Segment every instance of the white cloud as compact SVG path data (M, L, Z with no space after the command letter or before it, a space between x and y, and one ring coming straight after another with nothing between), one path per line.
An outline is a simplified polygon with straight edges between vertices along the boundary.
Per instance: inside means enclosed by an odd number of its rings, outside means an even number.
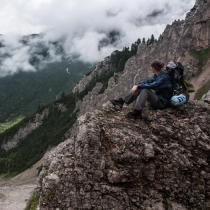
M4 53L8 53L11 56L7 57L6 57L2 60L0 70L0 77L13 74L20 70L25 71L36 71L36 69L28 62L29 60L28 47L22 47L20 48L14 49L9 49L8 52L4 52Z
M37 37L36 41L42 42L51 47L49 51L51 57L56 55L54 46L49 45L49 41L56 41L65 37L64 48L67 53L80 54L81 59L92 62L99 61L116 49L121 49L125 46L129 46L139 38L149 38L153 33L157 39L167 25L172 23L176 19L184 19L186 12L192 8L196 0L158 0L160 1L152 0L87 0L34 0L30 1L26 0L2 0L0 10L0 18L4 21L0 21L0 33L5 35L1 38L6 43L7 51L11 50L12 59L3 62L5 73L8 63L8 68L10 63L15 62L17 69L22 67L17 62L18 57L15 53L21 54L24 58L23 66L22 70L34 70L27 60L30 56L26 53L33 52L21 45L17 41L20 36L37 33L42 33L46 34L41 39ZM120 39L114 47L110 45L98 51L98 44L100 40L104 38L107 34L114 30L120 32ZM9 69L8 72L15 72L14 66L13 70ZM61 58L55 57L56 61ZM35 44L33 40L30 44ZM1 72L3 67L0 67Z

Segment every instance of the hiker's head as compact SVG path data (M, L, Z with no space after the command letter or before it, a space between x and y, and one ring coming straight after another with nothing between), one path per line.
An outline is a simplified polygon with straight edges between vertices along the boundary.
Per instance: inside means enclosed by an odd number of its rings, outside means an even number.
M163 67L164 67L164 63L162 61L155 59L157 60L153 60L151 63L151 68L155 68L153 69L157 72L160 72Z

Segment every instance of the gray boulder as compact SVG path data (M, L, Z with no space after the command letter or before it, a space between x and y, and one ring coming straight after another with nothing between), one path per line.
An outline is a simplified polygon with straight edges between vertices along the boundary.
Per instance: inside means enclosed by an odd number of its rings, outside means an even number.
M206 209L210 208L210 135L209 125L210 117L210 108L208 104L200 102L190 102L176 109L157 110L153 110L149 107L144 110L142 119L132 120L125 118L125 113L130 109L126 107L120 112L114 109L110 101L103 105L104 111L87 112L86 114L79 117L74 127L69 134L69 138L58 146L44 161L43 168L38 180L39 184L36 191L40 197L40 209L44 210L55 209L63 210L72 209L117 209L121 210L154 209L164 210L169 209Z

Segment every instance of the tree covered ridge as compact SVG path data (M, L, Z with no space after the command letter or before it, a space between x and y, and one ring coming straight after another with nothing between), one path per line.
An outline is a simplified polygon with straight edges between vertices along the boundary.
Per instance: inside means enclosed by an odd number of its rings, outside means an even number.
M128 47L124 47L122 51L115 51L111 58L111 62L112 68L108 71L103 71L98 75L86 86L85 90L80 93L68 93L63 92L60 96L60 98L51 103L44 105L40 104L36 112L30 116L29 116L11 128L0 134L0 141L1 145L4 141L6 141L17 132L19 128L23 127L31 120L32 120L37 113L41 113L45 109L49 108L49 115L44 119L43 124L29 134L22 140L19 142L18 146L12 149L7 152L0 148L0 174L16 175L20 173L30 167L35 163L42 158L45 153L49 148L57 145L61 142L65 140L64 135L72 126L75 122L77 118L76 112L72 112L75 110L76 104L79 100L82 100L85 95L94 88L97 82L100 82L104 85L99 94L102 94L105 89L107 88L109 79L116 73L124 70L125 63L128 59L136 54L139 44L141 44L141 40L139 38L136 42L131 45L131 49ZM67 109L63 112L58 108L58 104L63 104Z
M68 59L61 62L52 63L46 66L43 70L39 70L36 72L20 72L12 76L5 77L0 79L0 119L0 123L3 123L7 121L12 121L20 116L27 116L35 111L39 104L44 104L52 102L58 98L63 91L68 91L72 89L87 72L87 67L89 64L81 62L73 62L69 64ZM1 133L1 127L0 130Z

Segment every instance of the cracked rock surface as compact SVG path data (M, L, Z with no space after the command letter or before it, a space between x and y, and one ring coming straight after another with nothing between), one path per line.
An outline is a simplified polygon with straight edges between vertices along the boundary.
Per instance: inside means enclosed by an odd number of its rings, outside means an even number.
M72 209L130 209L134 210L141 209L156 209L160 210L171 209L175 210L182 209L210 209L210 128L209 124L210 120L210 108L208 104L201 101L191 101L177 109L153 110L148 107L143 110L143 119L133 120L124 117L129 108L125 107L120 111L115 109L110 102L105 103L102 111L87 112L79 118L69 134L69 138L58 146L45 160L43 165L43 169L39 177L39 184L36 191L40 196L40 209L46 210L51 209L57 209L61 210Z

